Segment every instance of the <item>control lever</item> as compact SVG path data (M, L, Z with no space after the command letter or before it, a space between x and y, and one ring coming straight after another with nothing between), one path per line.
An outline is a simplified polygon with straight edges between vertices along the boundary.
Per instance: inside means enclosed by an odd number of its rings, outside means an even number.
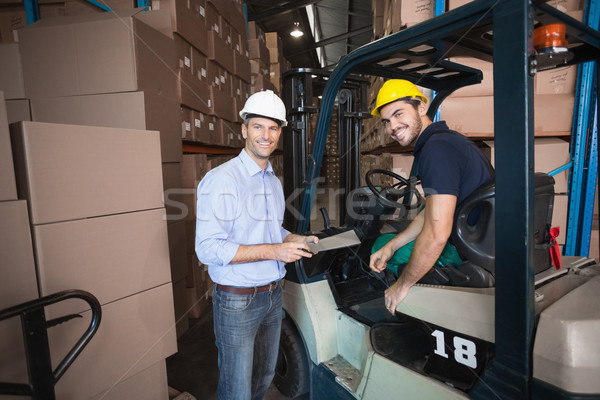
M330 219L327 211L325 207L321 207L320 210L320 211L322 214L324 225L324 229L327 230L330 228Z

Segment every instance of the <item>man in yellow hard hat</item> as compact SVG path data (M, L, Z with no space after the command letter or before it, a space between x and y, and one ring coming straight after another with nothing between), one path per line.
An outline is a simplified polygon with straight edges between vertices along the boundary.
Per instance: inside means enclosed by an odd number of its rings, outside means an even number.
M414 145L414 158L413 171L417 171L426 197L425 206L407 228L395 236L370 256L370 268L377 272L384 271L387 263L400 248L409 245L413 246L409 260L401 271L396 282L385 291L385 303L388 310L393 314L398 304L406 297L410 288L429 272L445 250L452 229L455 207L464 199L475 190L493 179L493 169L485 157L473 142L457 132L450 130L444 121L433 123L426 113L426 98L414 84L405 80L393 79L385 82L378 94L372 115L380 117L386 133L403 146Z
M313 255L307 243L319 242L315 236L304 236L291 233L282 227L285 204L281 183L274 174L269 158L275 149L286 120L286 111L283 101L270 90L254 93L246 102L239 114L244 121L241 129L246 145L237 157L209 171L197 187L197 212L195 250L199 260L208 266L208 273L215 284L212 294L215 340L218 350L219 379L217 393L217 400L263 399L274 376L277 361L282 318L282 289L280 283L286 273L285 264Z

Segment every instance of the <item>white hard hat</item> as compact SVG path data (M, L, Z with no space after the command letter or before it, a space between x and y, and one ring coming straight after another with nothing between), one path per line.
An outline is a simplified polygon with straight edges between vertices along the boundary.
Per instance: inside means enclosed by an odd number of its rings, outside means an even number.
M283 101L271 90L266 90L255 93L249 97L245 104L243 109L239 113L240 117L245 120L247 115L253 115L260 116L276 120L281 122L281 126L284 127L287 125L286 116L286 110Z

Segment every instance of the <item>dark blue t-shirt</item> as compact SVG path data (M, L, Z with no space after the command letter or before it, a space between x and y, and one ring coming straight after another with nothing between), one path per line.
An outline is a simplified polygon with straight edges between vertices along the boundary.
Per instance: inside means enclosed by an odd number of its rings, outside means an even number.
M470 194L478 188L492 180L491 167L483 154L472 141L457 132L450 130L444 121L430 124L422 133L415 144L414 155L415 159L413 169L418 172L426 196L434 194L445 194L456 195L458 205Z

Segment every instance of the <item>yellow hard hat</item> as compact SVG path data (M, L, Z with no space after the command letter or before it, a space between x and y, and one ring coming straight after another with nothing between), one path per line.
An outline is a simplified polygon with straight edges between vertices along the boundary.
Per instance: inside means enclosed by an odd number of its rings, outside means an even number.
M417 98L426 103L427 101L426 97L420 92L416 85L409 81L400 79L390 79L384 83L378 93L376 100L376 105L371 114L380 118L380 108L389 103L405 98Z

